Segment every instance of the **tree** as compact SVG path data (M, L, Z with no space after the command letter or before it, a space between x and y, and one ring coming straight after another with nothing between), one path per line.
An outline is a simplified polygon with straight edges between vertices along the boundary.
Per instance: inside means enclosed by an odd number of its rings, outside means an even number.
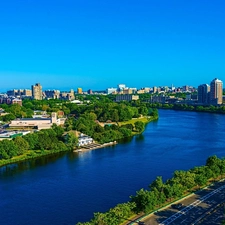
M55 132L58 139L60 139L62 136L64 132L64 129L62 127L55 124L53 124L52 127L53 131Z
M7 122L15 119L17 117L11 113L8 114L3 116L2 115L2 120L5 122Z
M114 122L118 122L119 120L119 114L117 109L114 109L111 113L111 120Z
M164 187L164 182L163 184L162 176L158 176L155 181L152 182L149 186L150 190L156 189L157 190L160 192L162 192Z
M135 125L135 129L138 133L142 133L144 130L145 124L141 121L136 121L134 125Z
M200 167L196 167L190 171L195 174L195 183L198 187L202 186L206 184L208 179L207 180L206 167L204 166Z
M26 140L28 144L30 149L33 150L37 149L38 143L38 134L36 133L30 133L28 134L24 136L23 135L24 140Z
M129 129L125 128L121 128L118 130L122 133L123 137L130 137L132 135L132 131Z
M46 130L42 130L38 132L38 141L37 145L38 149L51 150L53 150L55 148L55 144L59 143L58 142L58 138L57 140L56 133L51 129L44 129Z
M131 202L135 202L136 205L135 212L139 213L140 212L144 212L146 208L146 207L149 203L149 193L146 189L145 191L143 188L138 191L137 191L135 196L131 196L130 199L131 197Z
M7 159L12 158L12 157L17 155L18 153L18 148L14 143L13 141L9 140L4 140L0 142L0 150L1 154L0 152L2 158Z
M138 111L140 112L138 113L144 116L148 115L148 111L149 112L147 107L145 106L141 106Z
M209 157L206 162L206 166L210 167L208 168L212 170L213 174L213 178L215 179L221 174L221 170L220 165L221 165L221 161L218 157L214 155L214 156Z
M15 145L18 149L18 150L17 154L20 155L21 155L29 149L29 145L28 143L23 137L17 136L17 137L13 139Z
M69 149L73 150L75 146L76 147L78 144L78 139L74 133L75 132L70 131L70 133L69 131L66 137L66 143Z

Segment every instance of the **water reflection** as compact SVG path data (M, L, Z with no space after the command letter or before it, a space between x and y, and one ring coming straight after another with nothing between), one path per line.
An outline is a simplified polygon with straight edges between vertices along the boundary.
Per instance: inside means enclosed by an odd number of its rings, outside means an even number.
M46 156L40 157L41 158L32 159L25 161L20 162L12 164L6 165L2 167L0 167L0 177L3 178L8 176L12 176L16 174L20 173L26 170L29 170L36 169L36 167L44 166L50 163L56 162L59 158L61 158L66 154L65 152L61 152L61 153L54 154Z
M135 140L136 142L140 142L144 141L144 137L145 138L143 134L138 134L140 135L135 136Z

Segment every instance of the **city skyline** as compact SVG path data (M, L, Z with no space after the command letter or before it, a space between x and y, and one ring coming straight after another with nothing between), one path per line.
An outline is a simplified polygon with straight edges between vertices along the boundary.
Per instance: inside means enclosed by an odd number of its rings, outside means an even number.
M170 2L163 0L159 2L151 1L144 1L140 2L134 1L90 1L84 2L67 0L63 2L59 1L41 1L36 2L9 0L2 3L0 11L0 20L2 34L0 38L1 57L0 55L0 76L5 78L1 85L0 92L11 88L29 88L30 84L41 83L44 88L65 90L72 88L81 87L85 90L91 89L96 90L103 90L107 87L112 87L120 83L126 83L128 87L161 86L179 86L188 85L197 87L201 83L207 83L214 77L218 77L222 80L225 80L224 54L225 50L225 32L223 28L225 24L224 12L225 2L221 0L217 0L213 2L195 1L181 2L177 0Z
M108 89L116 90L120 89L121 86L123 90L124 89L131 89L136 91L139 90L146 89L146 88L150 90L151 89L153 90L159 88L167 88L172 90L174 89L178 89L176 90L190 88L198 89L199 86L209 85L210 82L202 82L197 85L198 86L187 85L187 84L179 86L172 85L174 84L162 86L164 85L154 86L143 86L139 87L135 86L132 87L127 85L127 83L122 83L124 84L118 83L115 85L102 88L104 89L99 90L95 90L90 87L86 88L88 89L83 89L83 87L77 86L78 87L73 86L73 85L67 88L47 87L43 87L43 91L58 91L67 92L72 90L74 91L75 90L76 92L81 94L84 90L84 92L103 91L108 91ZM34 84L30 84L30 87L20 87L14 88L16 87L11 88L7 88L3 89L0 87L0 93L8 92L9 91L18 90L25 91L23 90L32 91L33 89ZM36 86L41 85L41 83L39 82L34 85ZM218 79L219 78L214 78L214 80ZM225 88L222 88L223 91ZM222 79L221 82L223 83ZM42 90L42 85L41 88Z

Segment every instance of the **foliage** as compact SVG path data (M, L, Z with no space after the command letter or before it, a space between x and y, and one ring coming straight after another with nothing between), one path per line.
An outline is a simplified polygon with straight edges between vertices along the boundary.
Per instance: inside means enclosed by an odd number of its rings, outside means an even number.
M206 185L208 181L214 177L214 173L212 172L210 177L208 174L210 168L218 175L225 176L225 159L220 159L215 156L212 156L208 158L205 166L196 167L188 171L175 171L173 177L165 182L164 183L162 177L157 177L149 186L149 190L141 189L136 192L136 195L130 197L130 202L118 205L105 213L94 213L94 218L89 222L83 223L79 223L76 225L98 225L96 224L109 225L107 224L117 225L121 224L124 220L129 218L134 212L138 214L138 213L142 212L147 213L157 209L160 205L173 201L171 200L179 198L189 191L192 192L198 187Z
M205 105L195 105L181 104L175 103L177 104L170 104L164 103L166 104L158 103L151 103L150 106L154 108L172 109L176 110L189 111L204 112L217 113L221 114L225 114L225 106L221 105L222 106Z
M145 125L142 121L139 121L135 122L135 129L138 133L142 133L144 131Z
M87 106L80 106L73 111L76 116L73 120L70 116L67 120L65 124L66 130L70 130L73 129L86 134L90 136L95 140L100 143L105 143L131 136L134 132L138 133L142 133L145 127L145 123L136 118L140 116L140 112L143 115L148 115L148 117L140 117L148 122L149 115L153 115L152 118L158 118L158 114L156 109L149 108L148 104L141 103L134 105L131 103L111 103L113 102L105 103L98 102ZM135 122L134 118L138 120ZM101 123L100 125L99 120ZM132 121L132 123L129 122Z
M18 136L12 140L7 140L7 139L0 142L0 161L3 160L10 159L16 156L23 155L30 150L40 150L44 151L47 150L51 151L53 150L57 151L60 150L62 151L71 149L71 147L66 145L62 140L64 140L62 137L63 133L63 129L59 127L53 125L53 128L51 129L42 130L38 132L30 133L22 137Z
M66 144L69 149L73 150L78 144L78 139L74 133L75 132L69 131L67 134L65 140L66 138Z

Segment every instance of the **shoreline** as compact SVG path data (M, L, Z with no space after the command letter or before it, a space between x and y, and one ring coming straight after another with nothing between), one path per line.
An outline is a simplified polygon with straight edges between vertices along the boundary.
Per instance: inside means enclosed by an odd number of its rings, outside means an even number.
M8 165L25 161L42 157L63 152L72 151L70 150L44 150L44 153L40 153L39 151L41 150L30 150L30 152L20 156L16 156L18 157L13 159L13 158L6 160L5 159L2 163L0 159L0 168L4 166ZM85 148L85 146L83 146L81 147L83 148L71 150L74 152L78 152L76 153L83 152L98 149L111 146L118 144L117 140L107 143L101 144L93 143L97 145L89 148ZM149 117L148 119L146 123L145 121L145 126L150 122L158 120L158 116L156 117ZM129 137L133 137L142 133L146 130L144 128L144 131L139 133L134 133ZM34 154L32 153L31 152L34 151ZM31 155L29 155L27 154L31 153Z
M114 141L112 142L101 144L96 145L98 146L91 147L92 146L94 145L90 144L90 149L89 146L89 145L82 146L82 148L74 150L72 151L75 152L79 152L77 153L81 152L85 152L88 151L102 148L115 145L118 144L117 141Z

